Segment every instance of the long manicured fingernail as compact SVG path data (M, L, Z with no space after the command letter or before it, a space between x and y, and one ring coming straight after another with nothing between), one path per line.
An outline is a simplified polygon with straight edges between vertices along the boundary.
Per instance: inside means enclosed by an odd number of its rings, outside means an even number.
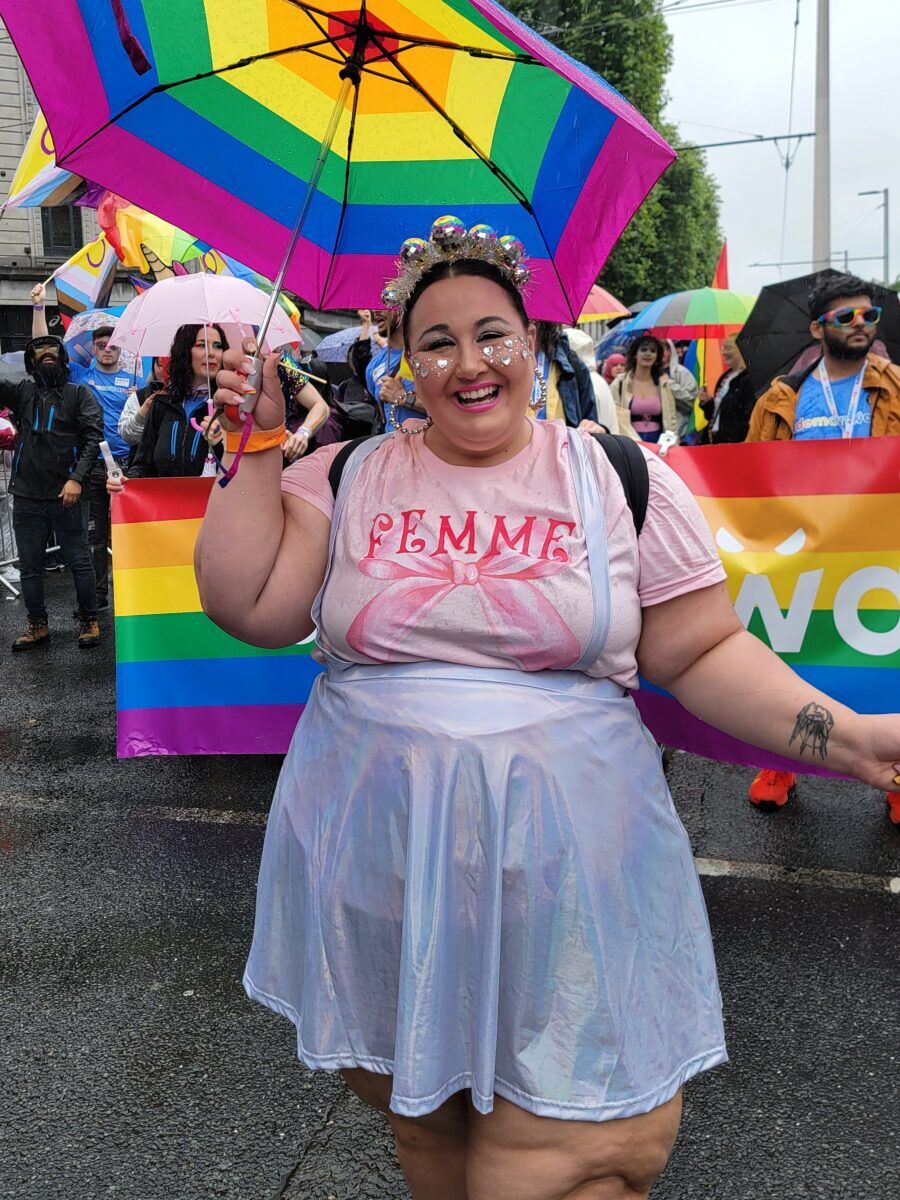
M257 389L248 383L246 383L241 386L242 393L249 395L250 394L255 394Z

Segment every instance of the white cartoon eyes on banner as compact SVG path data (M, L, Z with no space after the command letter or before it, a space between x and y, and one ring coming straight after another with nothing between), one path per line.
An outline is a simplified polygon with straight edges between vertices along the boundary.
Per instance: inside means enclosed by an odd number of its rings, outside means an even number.
M788 556L796 554L803 550L807 540L806 530L799 528L773 548L774 552L782 556ZM723 552L733 554L744 552L748 549L739 539L723 526L716 531L715 540L717 547Z
M806 541L806 533L802 528L798 528L785 540L775 547L775 552L780 555L786 556L796 554L802 550Z

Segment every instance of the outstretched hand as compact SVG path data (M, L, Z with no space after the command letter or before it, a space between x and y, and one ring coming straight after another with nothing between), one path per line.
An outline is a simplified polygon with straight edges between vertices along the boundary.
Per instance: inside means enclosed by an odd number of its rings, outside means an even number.
M860 715L857 719L857 740L859 748L859 759L853 766L853 773L861 780L885 792L900 792L900 713L879 715Z
M243 349L227 350L223 357L223 367L219 371L216 378L217 389L213 398L222 425L225 429L234 431L242 428L241 423L230 420L225 410L226 406L238 406L249 388L247 381L253 370L252 356L256 351L256 345L252 338L243 342ZM285 422L285 402L277 372L279 355L274 353L266 356L262 379L262 390L252 414L254 425L263 430L276 428Z

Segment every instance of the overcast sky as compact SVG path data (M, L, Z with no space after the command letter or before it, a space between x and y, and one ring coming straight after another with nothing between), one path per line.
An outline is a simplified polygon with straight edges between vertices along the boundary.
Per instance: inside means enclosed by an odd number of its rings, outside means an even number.
M891 191L891 275L900 272L900 0L831 0L831 126L832 250L849 252L854 273L881 280L882 261L853 261L853 255L882 255L882 213L876 210L880 196L857 197L857 191L888 187ZM666 14L674 40L674 63L669 79L669 115L686 138L703 143L754 134L775 135L787 132L795 0L736 0L732 5ZM813 139L805 139L790 170L784 254L780 253L785 173L773 144L710 149L706 159L720 187L722 228L728 240L731 288L753 292L780 276L776 268L752 268L751 263L806 259L811 255ZM801 0L795 86L793 128L796 133L814 130L815 49L817 0ZM783 267L782 278L805 273L807 265ZM701 0L681 0L686 8Z

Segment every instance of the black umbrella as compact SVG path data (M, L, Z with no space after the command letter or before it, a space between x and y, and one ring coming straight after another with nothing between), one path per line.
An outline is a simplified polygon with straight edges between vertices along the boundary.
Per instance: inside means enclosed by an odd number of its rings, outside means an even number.
M757 394L761 394L776 376L790 372L804 352L817 344L809 331L810 322L820 314L811 313L809 307L809 293L821 283L839 273L831 268L822 271L764 287L736 342L745 360L751 384ZM900 302L894 292L879 286L871 285L872 301L884 308L876 337L892 361L900 362Z

